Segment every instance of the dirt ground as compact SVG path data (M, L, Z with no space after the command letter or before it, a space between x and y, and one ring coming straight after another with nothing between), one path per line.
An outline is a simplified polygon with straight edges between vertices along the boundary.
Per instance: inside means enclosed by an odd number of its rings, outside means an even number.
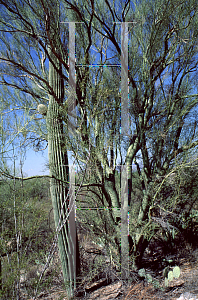
M193 249L188 244L187 246L171 256L167 256L167 259L173 259L175 264L179 266L181 271L180 277L170 282L168 287L165 287L163 273L163 265L160 265L160 252L146 253L143 259L143 265L145 263L145 269L152 277L153 281L149 284L144 280L138 277L136 273L132 272L128 281L128 283L121 280L117 272L110 265L107 260L102 269L97 275L94 272L92 275L88 274L83 278L81 286L77 290L76 295L74 299L95 300L95 299L108 300L114 299L123 300L139 300L143 299L147 300L154 299L172 300L179 299L181 300L198 299L198 249ZM50 288L39 293L37 299L54 300L67 300L66 292L63 288L63 280L61 272L54 280L54 284ZM93 257L101 256L101 252L98 246L91 242L86 240L82 250L83 254L84 266L88 266ZM56 259L54 259L55 264L54 264L53 268L57 268L60 263L58 257L58 253L56 253ZM186 295L190 292L191 296L186 298L180 295ZM154 288L155 283L158 282L158 287ZM26 299L31 300L34 298L27 298ZM155 267L159 264L159 268Z

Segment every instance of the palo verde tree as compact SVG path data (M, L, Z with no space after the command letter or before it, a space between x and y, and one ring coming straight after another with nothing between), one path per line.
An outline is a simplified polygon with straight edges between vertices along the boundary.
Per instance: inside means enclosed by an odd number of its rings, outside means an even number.
M139 265L144 251L152 234L152 221L150 217L155 204L153 201L155 188L164 177L171 171L175 164L175 159L182 160L193 148L196 153L198 143L197 138L197 120L196 116L197 102L197 89L195 84L197 76L197 5L194 0L189 3L174 1L138 1L134 3L127 1L116 2L104 1L65 1L69 9L73 11L74 22L87 22L87 18L91 22L93 35L89 37L90 42L101 41L102 47L98 48L99 59L98 64L119 65L122 54L120 27L120 23L127 22L129 42L128 70L129 90L129 132L120 135L119 91L115 89L119 83L120 72L112 66L95 72L90 68L89 72L95 78L90 79L91 92L82 98L89 85L81 85L81 93L76 93L81 120L77 138L73 140L72 149L78 156L79 161L84 162L87 155L87 147L86 142L91 136L92 144L90 162L95 178L95 182L100 189L109 207L119 209L121 205L120 193L115 184L116 164L128 166L128 181L129 197L128 202L131 214L131 234L133 242L132 253L134 267ZM142 195L138 203L133 202L132 195L132 162L136 164ZM76 66L77 77L83 81L80 75L84 66ZM112 221L115 227L119 219L116 215L112 213Z

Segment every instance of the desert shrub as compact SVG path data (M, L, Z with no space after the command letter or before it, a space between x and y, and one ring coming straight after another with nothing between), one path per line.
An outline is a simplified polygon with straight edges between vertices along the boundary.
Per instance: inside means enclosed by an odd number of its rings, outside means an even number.
M44 256L45 257L52 239L53 231L49 228L48 219L49 212L51 209L51 202L47 197L41 201L40 194L32 196L32 190L29 190L30 184L22 184L20 181L6 180L0 184L0 224L1 228L0 237L0 250L2 270L1 279L2 284L1 295L2 299L17 299L21 293L26 293L26 296L32 296L34 288L37 283L37 278L28 285L28 278L26 278L26 282L21 283L21 272L27 273L31 266L36 265L36 261L42 262ZM40 191L41 183L39 185L34 191ZM45 192L48 188L48 183L46 188L42 188ZM41 184L45 184L44 180ZM34 186L39 182L35 182Z
M174 247L178 247L178 239L175 238L178 236L181 243L181 240L195 244L197 240L198 234L198 204L197 200L198 196L198 169L192 166L187 168L182 168L176 172L176 171L166 180L161 189L156 200L151 213L154 220L158 220L158 224L162 225L162 236L167 245L167 249L173 249Z
M46 197L48 197L49 193L49 179L47 178L35 178L28 181L24 182L25 189L27 194L27 197L34 198L42 199Z

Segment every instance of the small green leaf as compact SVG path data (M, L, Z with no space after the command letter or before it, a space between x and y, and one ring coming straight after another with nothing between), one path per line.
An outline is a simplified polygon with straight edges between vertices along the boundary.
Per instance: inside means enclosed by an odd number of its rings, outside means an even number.
M146 276L145 276L149 284L150 283L152 282L152 276L150 274L146 274Z
M175 237L175 229L173 227L172 234L173 240Z
M141 277L145 277L146 275L145 269L143 268L138 271L138 275Z
M36 265L37 264L40 264L39 260L35 260Z
M169 287L168 286L169 281L168 278L165 278L165 287Z
M157 289L160 287L160 284L158 280L154 280L153 283L152 283L154 288Z
M177 266L176 265L173 269L173 277L178 278L180 275L180 268Z
M174 276L173 275L173 271L169 271L168 274L168 280L171 281L173 280Z

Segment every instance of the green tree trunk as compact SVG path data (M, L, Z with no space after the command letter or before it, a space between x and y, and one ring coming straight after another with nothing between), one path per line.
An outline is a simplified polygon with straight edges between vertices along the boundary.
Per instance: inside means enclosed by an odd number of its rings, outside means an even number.
M133 249L134 249L132 254L133 266L136 269L141 267L142 256L143 256L145 250L149 243L148 239L146 238L146 234L145 234L149 225L150 225L150 221L148 215L149 211L149 207L151 199L151 190L154 182L150 182L145 190L143 190L144 195L141 204L138 215L137 216L137 226L135 231L133 235Z

